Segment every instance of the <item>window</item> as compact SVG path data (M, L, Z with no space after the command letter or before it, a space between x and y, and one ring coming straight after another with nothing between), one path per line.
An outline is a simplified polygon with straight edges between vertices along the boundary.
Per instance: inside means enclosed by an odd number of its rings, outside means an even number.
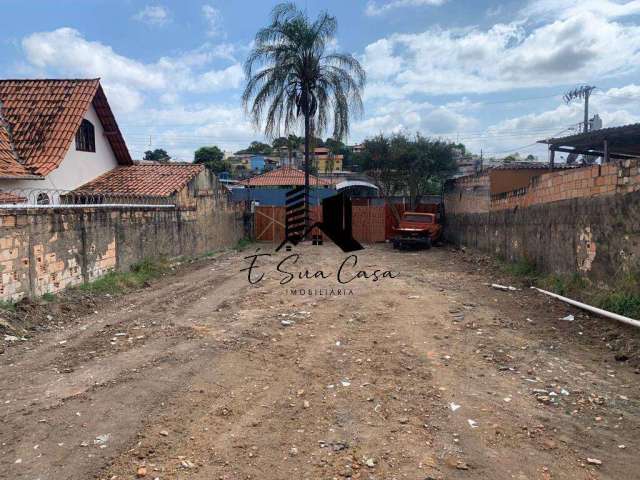
M94 126L89 120L83 119L81 124L76 134L75 140L76 142L76 150L79 151L91 152L95 152L95 137Z
M39 193L36 201L37 205L48 205L52 202L51 201L49 197L46 193Z

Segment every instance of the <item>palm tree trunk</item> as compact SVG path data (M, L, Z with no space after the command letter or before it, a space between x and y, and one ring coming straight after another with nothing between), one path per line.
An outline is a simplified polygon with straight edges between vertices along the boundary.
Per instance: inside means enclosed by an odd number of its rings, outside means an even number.
M308 229L310 224L309 219L309 202L310 198L309 185L310 158L310 154L309 150L310 146L310 121L307 107L305 115L305 125L304 129L305 139L305 153L304 151L305 159L304 179L305 185L305 212L304 216L305 224L305 233ZM308 103L308 95L306 101Z

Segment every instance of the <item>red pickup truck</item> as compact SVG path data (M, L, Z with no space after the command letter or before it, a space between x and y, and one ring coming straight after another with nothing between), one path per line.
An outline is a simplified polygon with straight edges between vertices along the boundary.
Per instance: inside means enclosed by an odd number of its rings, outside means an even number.
M442 232L442 225L437 222L437 215L433 213L409 212L403 212L398 226L394 228L395 235L392 240L394 249L409 247L419 247L430 248L432 244L440 239Z

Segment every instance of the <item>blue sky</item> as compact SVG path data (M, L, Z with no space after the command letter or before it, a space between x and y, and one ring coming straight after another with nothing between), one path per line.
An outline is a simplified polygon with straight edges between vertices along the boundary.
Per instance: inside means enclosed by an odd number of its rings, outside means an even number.
M368 72L364 117L353 119L349 144L378 133L405 130L464 142L473 151L502 156L515 151L545 155L542 147L531 145L538 139L570 131L581 119L581 104L564 105L560 96L567 89L586 82L599 87L592 99L591 113L599 113L606 127L640 121L640 0L523 0L507 2L443 0L307 1L296 2L314 18L320 10L327 10L338 18L339 29L334 48L357 56ZM242 65L256 31L267 23L274 2L263 0L206 1L70 0L3 0L2 27L0 31L0 76L4 78L45 77L100 77L134 157L139 159L147 148L165 148L176 159L191 161L194 148L215 143L225 150L237 150L255 139L264 139L241 110L240 97L244 83Z

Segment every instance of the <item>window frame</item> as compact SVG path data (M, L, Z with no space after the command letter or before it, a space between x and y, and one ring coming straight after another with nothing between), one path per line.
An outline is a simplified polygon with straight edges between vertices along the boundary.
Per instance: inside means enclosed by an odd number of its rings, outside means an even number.
M95 128L92 122L86 119L83 119L80 126L77 131L75 137L75 143L76 151L95 153L96 150L95 145Z

